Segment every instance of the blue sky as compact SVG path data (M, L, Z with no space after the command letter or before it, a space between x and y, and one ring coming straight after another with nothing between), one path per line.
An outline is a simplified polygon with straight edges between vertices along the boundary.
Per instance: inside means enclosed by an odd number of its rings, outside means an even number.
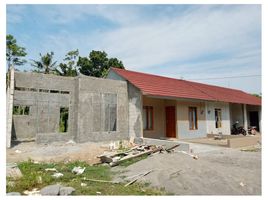
M91 50L105 50L110 57L116 57L122 60L127 69L177 78L182 78L195 81L240 89L252 93L261 93L261 76L238 78L209 79L205 78L214 78L236 76L261 75L261 5L255 5L7 5L7 33L15 36L20 45L26 47L28 54L27 59L39 59L39 54L54 51L56 60L60 63L68 51L78 49L81 56L87 56ZM30 70L30 63L20 68Z

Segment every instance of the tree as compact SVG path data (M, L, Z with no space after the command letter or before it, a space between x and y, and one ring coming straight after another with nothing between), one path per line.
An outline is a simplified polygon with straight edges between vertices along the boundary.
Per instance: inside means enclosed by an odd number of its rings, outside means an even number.
M105 77L110 67L124 68L122 61L121 61L116 58L107 58L107 53L103 51L94 51L94 50L90 52L89 57L79 57L77 64L77 65L79 68L80 73L84 74L85 75L97 77Z
M19 66L24 64L26 61L25 59L21 59L27 55L26 50L24 47L20 47L17 43L16 39L12 35L8 34L10 35L6 35L6 58L8 66L8 70L10 69L11 65L15 66Z
M48 53L46 53L46 54L42 56L41 52L40 55L40 60L38 61L32 60L33 62L31 65L36 68L35 72L39 72L47 74L52 73L56 72L55 71L55 69L57 61L53 62L53 59L54 53L52 52Z
M60 63L59 65L59 69L56 68L56 72L58 75L65 76L77 76L78 72L76 68L77 67L77 63L79 54L78 48L77 50L71 51L66 54L64 60L67 63Z
M253 93L252 95L258 97L258 98L262 98L262 93L256 94L257 93Z

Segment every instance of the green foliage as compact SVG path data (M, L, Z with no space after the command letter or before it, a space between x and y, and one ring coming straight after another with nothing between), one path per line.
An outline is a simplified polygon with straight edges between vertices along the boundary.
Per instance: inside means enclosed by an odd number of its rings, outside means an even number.
M13 115L29 115L29 109L30 111L29 106L14 106L13 109Z
M20 47L17 43L16 39L11 35L6 35L6 58L8 65L8 70L11 66L11 65L15 66L19 66L24 64L26 61L25 59L21 59L27 55L26 50L24 47Z
M68 110L68 108L61 107L63 108L60 108L60 121L59 128L59 132L67 132L68 126L69 108Z
M59 65L59 69L56 69L57 74L63 76L73 76L71 77L77 76L78 72L76 68L79 54L78 48L77 50L71 51L66 54L64 59L65 63L60 63Z
M107 53L103 51L93 51L95 50L91 51L88 58L86 57L79 57L77 64L77 65L79 68L80 73L81 73L88 76L101 77L105 77L107 74L110 67L115 67L124 69L124 66L122 62L116 58L107 58Z
M149 187L148 183L142 184L136 183L131 185L127 187L123 187L125 183L116 184L95 182L86 181L82 179L85 177L87 179L94 179L112 181L112 174L110 167L98 165L99 166L91 166L84 162L79 161L68 163L33 163L30 159L29 161L18 163L18 167L19 167L24 177L17 179L7 178L7 187L6 185L7 192L18 192L22 193L26 190L31 190L34 188L40 189L48 185L53 184L59 183L64 186L69 186L74 188L77 190L72 195L96 195L96 192L101 192L102 195L161 195L166 194L164 190L160 190L154 189ZM75 166L86 167L84 173L80 175L76 175L71 172ZM57 179L52 176L54 172L45 171L46 168L54 168L61 173L65 175ZM86 183L88 186L81 186L81 183Z
M52 52L48 53L44 54L46 55L42 55L40 52L40 60L37 61L33 60L32 59L33 63L31 64L34 68L35 66L35 72L43 73L47 74L51 73L55 73L55 69L57 61L53 62L53 59L54 53Z
M256 94L255 93L251 95L258 97L259 98L263 97L262 96L262 93Z

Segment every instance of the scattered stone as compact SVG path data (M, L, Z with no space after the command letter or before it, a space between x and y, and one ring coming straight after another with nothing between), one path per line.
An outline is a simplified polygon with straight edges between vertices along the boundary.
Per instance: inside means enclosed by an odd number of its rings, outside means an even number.
M240 182L240 186L243 187L246 185L242 182Z
M31 191L27 191L29 190L24 191L23 193L29 196L41 196L40 192L41 191L37 189L39 188L35 188Z
M19 150L15 150L15 153L21 153L23 152Z
M61 187L60 190L60 195L62 196L66 196L72 194L73 191L74 193L75 189L71 187Z
M70 141L66 142L66 144L75 144L77 143L72 140L68 140Z
M74 167L72 170L72 174L73 173L77 175L83 174L86 168L86 167L83 168L79 166L78 167Z
M51 176L57 178L64 176L63 175L62 173L61 173L55 173Z
M87 184L85 183L81 183L82 188L83 187L87 186Z
M41 189L40 192L41 195L59 195L61 186L59 185L51 185L47 186Z
M10 192L5 195L9 196L20 196L22 195L18 192Z

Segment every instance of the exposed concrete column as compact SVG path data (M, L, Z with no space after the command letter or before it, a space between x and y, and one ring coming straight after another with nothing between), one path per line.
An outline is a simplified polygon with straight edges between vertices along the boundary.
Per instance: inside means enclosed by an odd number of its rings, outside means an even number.
M262 133L262 109L260 108L258 113L259 115L259 132Z
M247 114L247 105L245 104L243 104L243 118L244 124L244 128L247 132L248 127Z
M9 76L9 86L8 84L6 99L7 99L6 104L7 108L6 129L6 147L9 148L11 147L11 143L12 129L12 119L13 109L14 91L14 68L15 67L11 66Z

